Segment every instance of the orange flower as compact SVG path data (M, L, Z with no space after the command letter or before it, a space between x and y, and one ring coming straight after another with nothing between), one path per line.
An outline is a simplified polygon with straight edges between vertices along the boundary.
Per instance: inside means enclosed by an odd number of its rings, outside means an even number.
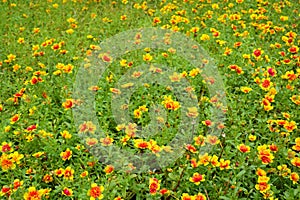
M51 175L47 174L43 177L43 181L46 183L48 183L53 181L53 177Z
M60 132L61 136L66 139L70 139L72 136L68 131L64 130L63 132Z
M262 169L258 168L256 172L257 175L260 176L266 176L267 173Z
M220 143L220 141L217 136L209 135L208 135L206 139L206 143L207 142L212 145L215 145Z
M0 158L0 164L2 168L2 171L8 171L10 169L15 169L16 165L14 164L14 160L10 159L10 156L6 154L2 154Z
M23 185L23 181L18 180L20 179L15 179L13 183L13 190L15 191L20 187Z
M180 82L181 78L182 78L181 74L179 74L175 72L174 71L173 75L169 76L169 77L172 83L173 82Z
M79 131L80 133L84 133L88 132L90 133L94 133L96 129L96 125L95 125L90 121L86 122L85 122L79 126Z
M68 148L67 147L66 151L62 152L61 153L60 155L63 161L69 160L72 156L72 151Z
M81 173L80 176L82 178L86 177L88 175L88 171L85 171Z
M289 52L294 54L298 52L299 51L299 47L294 45L288 49Z
M113 141L114 141L113 138L111 138L107 136L108 137L102 138L101 137L100 141L103 147L104 146L108 146L112 145Z
M209 163L211 159L211 155L210 157L206 152L204 155L200 155L199 158L199 164L201 164L205 166L207 166Z
M141 149L145 149L149 147L149 143L145 141L142 139L135 139L134 142L134 146Z
M19 120L20 116L20 114L15 114L12 118L11 116L10 123L11 124L13 124Z
M23 196L25 200L41 200L42 198L42 190L36 190L36 188L34 187L29 187L28 190L29 191L25 193L24 196Z
M299 181L299 177L298 173L294 172L293 171L290 175L290 180L294 181L293 182L293 184L295 184Z
M161 19L160 21L159 17L154 17L153 22L154 25L161 23Z
M181 200L194 200L194 196L190 196L189 194L185 193L183 193L181 197Z
M230 160L228 160L220 159L220 164L219 168L220 166L220 170L229 169L230 169Z
M115 88L110 88L110 91L115 94L119 94L117 95L121 94L121 91L119 89Z
M200 193L197 193L199 194L195 195L194 200L206 200L206 196L204 194Z
M195 168L199 166L199 164L195 158L192 158L190 161L192 167Z
M240 87L241 91L245 93L248 93L253 89L249 87L241 87L241 89Z
M266 91L270 89L270 88L273 84L270 80L269 78L265 78L267 79L262 79L261 82L260 87L264 90Z
M71 180L73 180L74 176L74 169L72 169L69 165L64 171L63 173L64 177L64 179Z
M104 197L104 195L102 194L104 190L104 187L103 186L99 186L95 183L92 183L91 186L92 187L88 190L87 195L90 196L90 200L101 199L105 198Z
M162 189L158 192L162 195L169 194L170 192L168 189L164 188Z
M263 164L268 164L273 162L274 157L272 153L271 153L269 149L267 149L267 145L262 145L264 146L258 146L257 148L258 152L258 156L260 160L261 160Z
M191 144L187 144L186 147L187 150L193 153L197 153L197 149L192 145Z
M278 148L276 144L271 144L270 146L269 144L269 149L274 152L277 152L278 150Z
M158 179L154 178L150 178L149 181L149 191L151 195L157 194L156 193L160 188L160 181Z
M176 101L172 100L171 96L164 96L164 101L162 101L162 103L165 107L166 108L170 110L174 110L175 111L180 108L180 105L178 101Z
M291 122L287 122L284 124L284 128L289 132L293 132L292 131L297 128L296 122L294 121L289 121Z
M262 193L263 193L269 190L270 189L270 185L266 182L261 182L257 184L256 183L255 188L261 192Z
M60 168L58 170L57 168L54 172L56 176L61 177L64 173L64 169Z
M246 144L241 144L238 146L238 150L243 153L247 153L250 152L250 147L245 145Z
M296 166L296 167L300 168L300 158L298 157L294 157L291 161L292 165Z
M66 99L66 101L62 103L62 105L66 110L71 108L74 107L74 100L72 99Z
M295 139L295 143L296 143L292 148L293 150L300 151L300 137L299 137ZM2 142L2 144L3 144L3 143Z
M105 173L108 174L112 173L114 171L114 167L111 165L107 165L104 170Z
M201 122L203 123L201 124L205 124L204 125L209 127L213 125L212 121L210 120L206 120Z
M206 140L205 136L200 135L196 137L194 137L195 145L200 146L204 146L205 144L205 140Z
M213 166L214 167L219 167L220 165L219 160L218 162L218 157L215 155L213 155L210 160L210 162Z
M199 183L205 181L205 175L202 175L198 173L194 173L192 177L191 176L189 180L197 185L201 184Z
M102 55L102 58L103 62L112 62L112 58L107 54L103 54L105 55Z

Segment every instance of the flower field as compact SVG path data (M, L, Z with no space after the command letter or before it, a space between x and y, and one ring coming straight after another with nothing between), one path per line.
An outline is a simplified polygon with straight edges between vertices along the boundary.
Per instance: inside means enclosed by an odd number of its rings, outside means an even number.
M155 199L170 200L260 199L295 200L300 199L300 46L300 2L296 0L176 0L115 0L48 0L22 1L0 0L0 7L0 119L0 199L19 200L60 199L89 200L103 199L114 200Z

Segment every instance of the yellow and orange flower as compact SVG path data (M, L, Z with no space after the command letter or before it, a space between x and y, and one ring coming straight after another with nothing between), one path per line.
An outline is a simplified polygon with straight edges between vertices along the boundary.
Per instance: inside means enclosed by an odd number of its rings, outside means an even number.
M250 147L244 144L240 144L239 146L238 144L238 150L243 153L247 153L250 152Z
M194 173L192 177L191 176L189 180L195 184L198 185L201 183L199 182L204 182L205 180L205 175L202 175L198 173Z
M102 186L103 185L99 186L95 183L92 183L91 186L92 187L88 190L87 194L90 198L90 200L94 200L99 199L99 200L104 198L103 191L104 191L104 187Z
M150 178L149 181L149 191L151 195L155 195L160 188L160 181L158 179L154 178Z
M72 156L72 151L68 148L67 147L66 151L62 152L61 153L60 155L63 161L70 160L70 159Z
M69 166L63 171L63 175L64 179L69 180L73 180L74 176L74 169L73 169Z

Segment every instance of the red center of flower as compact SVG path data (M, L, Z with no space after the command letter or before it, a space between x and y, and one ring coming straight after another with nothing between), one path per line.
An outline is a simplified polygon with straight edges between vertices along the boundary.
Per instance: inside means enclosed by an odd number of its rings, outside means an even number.
M257 57L259 57L261 55L261 51L260 50L256 50L252 53Z
M71 194L71 193L68 189L64 189L63 191L65 195L70 196Z

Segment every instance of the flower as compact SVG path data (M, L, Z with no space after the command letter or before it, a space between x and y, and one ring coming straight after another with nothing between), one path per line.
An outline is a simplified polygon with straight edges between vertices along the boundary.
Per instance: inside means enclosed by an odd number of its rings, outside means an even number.
M61 153L60 155L63 161L69 160L72 156L72 151L68 148L67 147L66 151L62 152Z
M198 173L194 173L192 177L191 176L189 180L197 185L201 184L199 183L205 181L205 175L202 175Z
M62 194L65 196L72 196L73 194L73 190L66 187L64 187L63 191L62 189Z
M243 153L247 153L250 152L250 147L245 145L246 144L241 144L238 146L238 150Z
M201 42L202 41L210 40L210 36L206 34L202 34L200 38Z
M14 160L10 158L10 156L4 153L3 153L0 158L0 164L2 168L2 171L7 171L11 169L15 169L16 165L14 164Z
M206 166L208 165L211 159L211 155L210 157L206 152L204 155L199 155L199 164Z
M20 181L19 179L15 179L13 183L13 190L15 191L20 187L23 185L24 181Z
M181 75L175 72L174 71L173 75L169 76L169 77L172 83L173 82L180 82L181 77L182 79Z
M108 174L112 173L114 170L114 166L110 165L107 165L104 170L105 173Z
M198 194L194 196L194 200L206 200L206 196L204 194L200 193L198 193Z
M290 121L286 122L284 125L284 128L289 132L291 132L295 129L297 128L296 122L294 121L292 121L288 122Z
M96 129L96 125L92 124L94 123L90 121L86 121L88 122L85 122L79 126L79 131L80 133L84 133L88 132L93 134L94 133Z
M220 166L219 164L220 170L229 169L230 169L230 160L228 160L220 159Z
M102 138L100 139L101 145L104 146L111 146L114 140L114 139L107 136L108 137Z
M72 169L69 165L63 172L64 179L71 180L73 180L74 176L74 169Z
M180 105L178 101L176 101L172 100L171 96L164 96L164 101L162 101L162 103L165 107L166 108L170 110L174 110L175 111L180 108Z
M11 152L13 151L12 144L11 142L7 143L8 142L2 142L1 147L1 149L2 153Z
M263 164L268 164L273 162L274 157L270 150L268 148L267 150L267 145L261 145L263 146L258 146L257 148L258 152L258 156L260 160L261 160Z
M253 53L252 54L256 60L257 59L261 57L261 56L264 52L265 51L261 50L261 48L260 48L253 50Z
M52 182L53 181L53 177L51 175L48 174L44 175L44 176L42 180L46 183Z
M23 196L25 200L41 200L42 198L42 191L40 190L36 190L36 188L32 186L33 187L29 187L27 191Z
M194 196L190 196L189 194L185 193L183 193L181 197L181 200L194 200Z
M4 185L1 190L0 192L0 196L5 196L9 197L10 196L12 192L10 187L5 185Z
M160 181L158 179L154 178L150 178L149 181L149 191L151 195L153 195L157 193L157 192L160 188Z
M195 118L198 116L198 109L195 107L191 107L187 108L188 110L188 112L186 114L188 117Z
M292 165L296 166L296 167L300 168L300 158L298 157L294 157L291 161Z
M264 90L266 91L269 90L272 85L273 87L273 83L269 80L271 79L267 78L266 79L262 79L261 82L260 87Z
M135 139L134 142L134 146L137 148L141 149L145 149L149 147L149 143L145 141L142 139Z
M247 93L248 93L253 89L249 87L244 87L244 86L240 88L242 92Z
M295 172L292 172L290 175L290 180L294 181L293 182L293 184L296 184L299 180L299 174Z
M143 56L143 60L146 61L150 61L154 58L148 53L144 55Z
M294 150L299 152L300 150L300 137L299 137L295 139L295 143L297 143L291 148ZM3 144L3 143L2 142L2 144Z
M62 103L62 105L65 109L66 110L70 109L70 108L74 107L74 100L72 99L66 99L66 101Z
M65 131L60 132L61 136L65 139L70 139L72 136L68 131L64 130Z
M13 124L17 122L20 118L20 114L15 114L15 115L11 117L10 122L10 124Z
M91 186L92 187L88 190L87 195L90 196L90 200L94 200L98 198L99 199L103 199L104 197L104 195L102 194L104 190L104 187L102 186L98 186L96 183L92 183Z

